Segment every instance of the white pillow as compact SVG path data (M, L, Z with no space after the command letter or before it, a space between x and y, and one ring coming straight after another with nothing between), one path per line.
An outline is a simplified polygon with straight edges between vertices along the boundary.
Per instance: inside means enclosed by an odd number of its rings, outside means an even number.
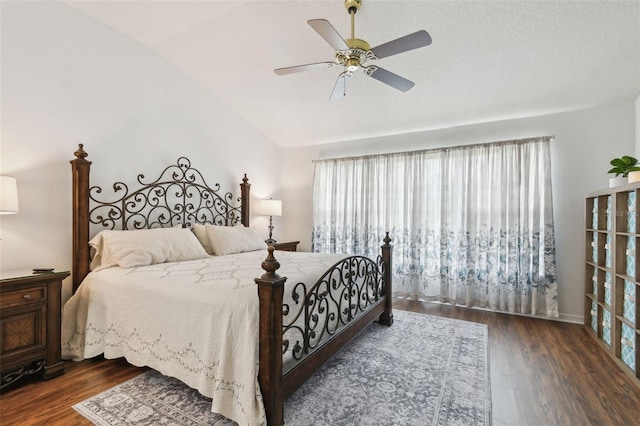
M211 246L215 255L223 255L251 251L266 249L267 246L265 242L258 234L254 228L239 226L216 226L209 224L205 224L206 232Z
M204 225L200 224L194 224L192 229L194 233L198 240L205 250L209 255L213 255L213 250L209 241L206 230Z
M102 263L102 246L103 248L102 231L89 241L90 249L90 255L91 261L90 266L90 270L97 270L101 269Z
M88 243L97 251L91 266L97 270L115 266L126 268L169 262L182 261L206 258L208 255L191 230L187 228L157 228L142 230L118 231L109 230L102 231Z

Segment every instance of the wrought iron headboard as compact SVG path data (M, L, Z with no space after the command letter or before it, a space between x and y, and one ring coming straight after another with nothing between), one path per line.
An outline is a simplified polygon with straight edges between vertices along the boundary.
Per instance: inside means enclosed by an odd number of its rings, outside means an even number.
M175 164L167 166L154 181L146 182L143 174L137 175L137 184L132 189L124 182L113 183L113 190L116 195L115 199L106 201L101 198L104 189L98 186L89 187L89 179L91 162L86 160L87 154L80 143L78 150L74 154L76 159L71 161L73 176L73 286L74 292L89 271L89 224L100 225L102 229L142 229L174 226L180 224L184 226L200 223L211 223L217 225L235 225L239 223L249 227L249 195L250 185L245 174L241 184L241 197L236 200L239 204L234 205L232 192L221 193L219 183L212 187L208 185L200 172L191 166L191 162L186 157L180 157Z
M91 186L89 194L92 207L89 213L89 221L108 229L144 229L180 225L187 226L196 223L209 223L225 226L235 225L241 223L241 198L237 199L238 204L234 206L231 192L220 194L220 185L216 184L213 188L208 185L199 171L191 166L191 162L186 157L180 157L174 165L167 166L153 182L145 182L143 173L137 176L138 189L131 190L125 182L117 182L112 185L114 193L121 193L120 197L111 201L100 200L103 190L100 186Z

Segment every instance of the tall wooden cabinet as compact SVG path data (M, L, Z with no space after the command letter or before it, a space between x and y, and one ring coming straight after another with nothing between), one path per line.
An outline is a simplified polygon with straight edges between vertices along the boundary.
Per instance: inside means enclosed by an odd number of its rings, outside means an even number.
M636 183L594 192L586 196L585 275L585 297L584 318L585 326L598 343L600 343L622 368L640 384L640 326L638 322L640 299L640 265L636 248L640 249L640 230L638 214L640 210L640 184Z

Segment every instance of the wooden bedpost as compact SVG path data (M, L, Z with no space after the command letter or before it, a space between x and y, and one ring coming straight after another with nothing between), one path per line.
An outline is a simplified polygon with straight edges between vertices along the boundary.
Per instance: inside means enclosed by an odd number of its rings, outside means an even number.
M73 242L72 263L72 278L73 292L75 292L82 281L89 272L90 263L89 236L89 185L90 167L92 162L85 159L88 155L83 149L83 144L79 144L79 148L74 153L76 159L70 161L72 168L72 184L73 222L72 226L73 234L72 238Z
M248 183L248 179L245 173L240 185L241 187L241 220L242 224L246 227L250 227L250 190L251 184Z
M275 272L280 266L279 262L273 257L274 247L268 246L268 257L262 263L262 267L266 272L261 277L254 280L258 286L259 304L259 382L262 394L268 426L280 426L284 424L284 397L282 385L282 360L283 294L286 277L281 277Z
M383 238L384 243L381 247L382 251L382 256L384 263L384 269L383 273L385 300L385 311L380 315L379 322L384 325L391 326L393 323L392 298L392 246L390 245L391 239L387 231L384 240Z

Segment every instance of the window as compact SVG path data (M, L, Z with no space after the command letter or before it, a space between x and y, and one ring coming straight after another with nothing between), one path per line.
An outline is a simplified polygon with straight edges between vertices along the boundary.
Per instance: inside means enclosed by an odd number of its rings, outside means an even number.
M315 161L312 250L318 252L339 252L377 256L385 230L393 237L394 292L396 296L481 307L510 312L558 316L549 144L551 137L528 139L414 152Z

